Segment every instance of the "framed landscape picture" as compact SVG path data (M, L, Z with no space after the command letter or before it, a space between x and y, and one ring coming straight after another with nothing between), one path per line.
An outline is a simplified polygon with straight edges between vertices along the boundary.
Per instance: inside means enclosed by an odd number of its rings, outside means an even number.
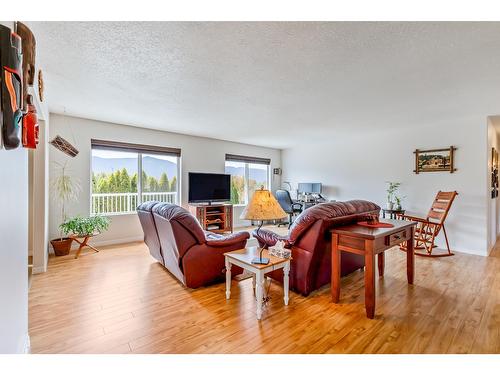
M428 150L421 150L417 149L414 153L416 158L415 164L415 168L414 172L417 174L424 172L448 172L452 173L457 170L454 167L454 151L457 149L451 145L449 148Z

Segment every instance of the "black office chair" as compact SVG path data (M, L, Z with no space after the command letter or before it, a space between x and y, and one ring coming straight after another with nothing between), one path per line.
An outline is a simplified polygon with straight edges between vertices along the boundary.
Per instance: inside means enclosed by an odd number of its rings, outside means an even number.
M293 222L293 218L296 213L302 213L302 204L294 202L291 197L289 191L285 190L276 190L275 195L279 203L282 208L289 216L289 221L280 223L277 225L279 226L288 224L288 229Z

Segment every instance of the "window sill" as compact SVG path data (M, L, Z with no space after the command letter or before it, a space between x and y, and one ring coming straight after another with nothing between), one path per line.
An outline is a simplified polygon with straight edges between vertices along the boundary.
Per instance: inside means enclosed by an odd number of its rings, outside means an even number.
M114 213L100 213L102 214L91 213L90 216L98 216L111 217L122 216L126 216L137 215L137 213L135 210L134 212L130 212Z

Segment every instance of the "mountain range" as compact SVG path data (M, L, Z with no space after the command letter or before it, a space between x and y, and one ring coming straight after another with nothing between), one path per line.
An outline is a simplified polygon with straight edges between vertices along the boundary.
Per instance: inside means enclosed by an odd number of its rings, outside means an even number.
M125 167L130 175L137 173L137 158L105 158L94 156L92 158L92 169L95 174L102 173L112 173ZM149 156L144 156L142 162L143 170L148 176L152 176L159 179L162 173L166 172L169 179L177 175L177 165L170 161ZM266 171L259 169L250 169L249 173L250 177L258 182L266 181ZM244 175L244 167L226 167L226 173L233 175Z
M137 173L138 167L137 158L105 158L94 156L92 158L92 169L95 174L102 173L112 173L123 168L127 170L130 175ZM148 176L152 176L158 179L162 173L166 172L169 179L177 175L177 165L170 161L147 156L142 158L142 164L143 170Z

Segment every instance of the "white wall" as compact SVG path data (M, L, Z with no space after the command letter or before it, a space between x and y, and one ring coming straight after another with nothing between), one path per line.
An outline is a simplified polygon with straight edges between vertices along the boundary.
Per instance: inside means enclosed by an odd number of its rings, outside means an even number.
M403 203L404 208L410 213L426 215L438 190L457 190L459 193L451 209L446 224L452 250L487 255L487 244L486 149L486 118L471 118L424 126L413 129L395 128L391 130L356 133L344 135L303 145L292 149L283 150L282 155L283 174L282 181L291 181L295 189L298 182L323 182L324 191L330 199L344 200L353 199L367 199L384 207L386 200L386 181L402 181L401 194L407 196ZM454 173L413 173L415 162L414 149L428 149L445 148L452 145L457 147L455 165L458 170ZM438 244L442 246L444 242L441 234L438 239Z
M78 202L71 204L68 208L68 215L90 215L90 207L91 138L99 139L181 148L181 169L182 173L181 186L181 201L183 206L187 206L188 189L187 182L188 172L224 173L225 165L225 153L271 158L271 168L281 167L281 150L260 147L237 143L165 132L127 126L91 120L51 114L50 119L50 139L58 134L70 141L75 143L80 152L77 157L71 159L51 146L50 151L50 178L54 173L54 161L61 162L69 160L68 165L73 175L78 175L83 189ZM96 239L98 244L109 244L141 239L143 235L137 215L112 215L112 223L109 230ZM49 234L51 238L58 237L58 227L60 219L59 207L52 198L50 204ZM279 188L280 178L273 177L272 184L273 189ZM237 219L242 212L242 207L234 207L234 215ZM245 224L239 220L235 220L235 226Z
M28 326L28 191L28 161L26 149L20 148L8 151L2 148L0 139L0 259L0 353L24 353L27 342ZM2 22L2 24L12 28L13 22Z
M47 268L48 256L48 248L49 234L48 230L49 204L49 186L48 182L49 164L49 142L48 131L49 123L48 119L44 120L39 119L39 143L36 150L33 151L33 173L32 177L33 199L32 215L34 224L32 230L33 248L33 274L45 272Z

